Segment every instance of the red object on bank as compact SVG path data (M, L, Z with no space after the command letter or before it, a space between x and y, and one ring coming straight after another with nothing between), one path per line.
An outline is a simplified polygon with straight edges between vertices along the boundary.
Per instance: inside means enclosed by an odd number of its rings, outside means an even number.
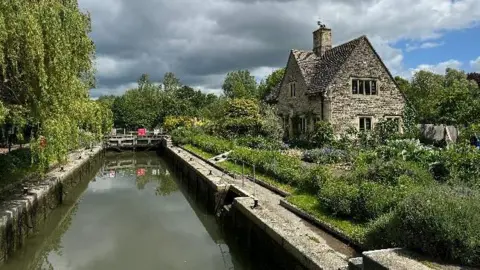
M145 174L145 169L144 168L140 168L138 169L137 170L137 176L144 176Z
M146 129L144 128L140 128L142 129L138 129L138 136L145 136L146 134Z
M41 148L45 148L47 144L46 138L42 136L40 139L40 144Z

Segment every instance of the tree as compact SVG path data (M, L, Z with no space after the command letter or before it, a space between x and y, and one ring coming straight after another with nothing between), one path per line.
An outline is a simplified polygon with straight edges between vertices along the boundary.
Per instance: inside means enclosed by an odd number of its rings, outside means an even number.
M146 128L154 128L158 123L158 111L163 108L162 105L162 96L159 90L148 78L148 74L144 74L138 79L139 87L137 88L127 90L124 95L114 100L112 108L114 116L115 126L124 127L129 129Z
M113 95L102 95L97 99L97 103L98 102L111 109L115 100L117 97Z
M180 88L181 86L180 80L177 78L176 78L175 74L171 72L166 72L168 73L165 73L163 81L164 90L167 92L173 92Z
M480 73L472 72L474 73L470 73L467 75L467 79L470 80L476 81L480 88Z
M265 99L267 95L271 93L272 90L280 84L284 76L285 72L285 68L281 68L274 71L269 75L268 75L266 79L261 81L258 87L258 94L260 99Z
M410 84L403 81L399 84L402 92L404 93L419 122L424 123L440 124L467 125L475 122L479 122L478 115L480 115L480 90L478 85L474 82L467 79L467 75L464 72L453 69L447 69L445 75L441 75L426 71L420 71L415 74Z
M88 119L84 117L98 111L96 105L89 98L89 89L94 83L93 59L95 47L89 36L91 24L89 15L81 12L76 1L62 1L58 0L42 1L31 1L14 0L10 1L0 1L0 100L9 112L5 119L16 119L17 123L27 124L36 127L35 135L30 144L34 159L46 167L51 160L64 161L68 151L79 146L82 133L95 133L91 138L98 138L103 129L87 130L96 127L103 120L93 117ZM45 148L40 145L40 136L44 137L48 142ZM17 116L25 119L18 121Z
M225 96L229 98L249 98L256 97L257 85L256 81L254 76L251 76L249 70L241 70L237 71L231 72L228 73L222 86L223 91Z

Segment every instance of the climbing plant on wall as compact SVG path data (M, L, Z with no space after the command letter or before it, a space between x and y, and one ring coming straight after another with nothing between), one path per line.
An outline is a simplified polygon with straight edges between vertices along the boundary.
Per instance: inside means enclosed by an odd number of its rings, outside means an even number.
M31 148L35 159L45 165L54 160L63 161L68 151L80 146L82 134L89 134L91 140L97 138L109 128L104 117L108 117L108 113L102 113L101 107L89 98L89 90L94 84L94 71L92 63L95 49L94 44L87 34L91 31L90 16L80 11L76 0L44 0L40 1L22 0L0 1L0 100L5 108L9 110L6 117L16 110L21 110L29 125L36 127L36 133L31 142ZM42 146L40 140L48 142Z

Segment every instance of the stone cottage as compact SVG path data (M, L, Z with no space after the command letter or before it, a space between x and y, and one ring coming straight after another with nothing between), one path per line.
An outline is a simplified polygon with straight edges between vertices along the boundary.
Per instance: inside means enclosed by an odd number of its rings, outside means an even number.
M332 48L332 31L321 24L320 28L313 32L313 51L291 50L282 82L267 97L267 101L276 105L279 114L283 121L284 128L289 137L299 136L312 129L316 122L322 120L330 122L337 134L345 131L350 127L354 127L361 131L373 129L378 121L382 119L390 119L397 122L400 132L402 127L402 117L405 101L394 79L366 36L363 36Z

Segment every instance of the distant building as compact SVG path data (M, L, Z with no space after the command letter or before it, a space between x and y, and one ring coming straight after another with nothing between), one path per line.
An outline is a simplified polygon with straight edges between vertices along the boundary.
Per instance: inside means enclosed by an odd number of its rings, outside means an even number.
M405 101L390 72L374 49L366 36L362 36L353 40L332 48L332 31L321 24L319 29L313 32L313 51L291 50L282 82L267 97L267 101L276 105L279 114L283 120L284 127L289 137L299 136L312 129L316 121L325 120L332 124L336 133L340 133L353 126L359 130L371 130L379 120L390 118L397 122L401 131L402 117Z

